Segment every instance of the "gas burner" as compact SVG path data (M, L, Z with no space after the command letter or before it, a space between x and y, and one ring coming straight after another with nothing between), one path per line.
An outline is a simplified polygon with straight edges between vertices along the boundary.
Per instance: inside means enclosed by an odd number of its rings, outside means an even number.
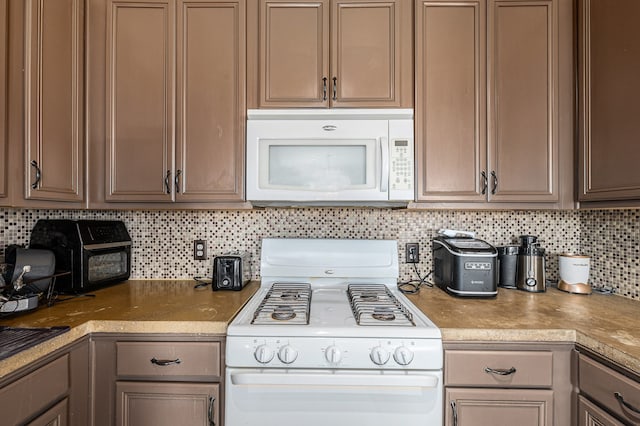
M389 290L384 284L348 284L347 293L354 317L358 325L386 325L415 326L412 315L408 310Z
M390 310L386 308L374 308L372 315L371 315L373 319L380 321L391 321L395 320L396 317L394 313Z
M251 323L260 325L277 324L308 324L311 298L311 289L309 283L274 283L271 287L254 313L254 317Z
M294 319L297 316L292 307L288 306L277 306L271 314L271 318L278 321L286 321Z

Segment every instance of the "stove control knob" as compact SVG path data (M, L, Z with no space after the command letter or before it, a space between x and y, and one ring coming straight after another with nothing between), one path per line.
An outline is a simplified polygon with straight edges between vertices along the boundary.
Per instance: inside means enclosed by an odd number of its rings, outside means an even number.
M271 348L265 344L260 344L256 349L254 353L255 358L259 363L264 364L269 363L273 358L275 354Z
M281 347L278 353L278 357L280 361L286 364L290 364L294 362L296 359L298 355L298 353L295 349L288 345L284 345L286 346Z
M379 365L383 365L387 363L390 357L389 352L381 346L377 346L372 349L370 353L370 357L374 364Z
M400 365L406 366L411 363L414 357L414 353L408 348L404 346L399 346L394 352L394 360Z
M337 364L341 361L342 357L342 354L340 350L337 346L333 345L328 347L327 347L325 351L325 359L331 364Z

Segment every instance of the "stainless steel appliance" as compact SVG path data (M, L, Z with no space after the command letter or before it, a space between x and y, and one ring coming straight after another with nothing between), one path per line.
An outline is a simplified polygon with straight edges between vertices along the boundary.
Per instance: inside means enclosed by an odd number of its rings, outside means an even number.
M261 256L261 287L229 326L227 332L225 392L225 424L236 426L250 425L287 426L337 426L401 424L405 426L441 425L443 417L443 395L442 378L443 356L440 330L397 289L398 269L397 242L381 240L263 239Z
M496 269L497 249L485 241L469 237L450 237L442 235L433 239L432 246L434 284L452 295L467 297L494 297L497 293L497 274Z
M248 252L234 253L216 256L213 261L213 267L212 290L241 290L244 286L251 278L251 258Z
M129 278L131 261L131 239L123 222L119 221L46 219L37 222L32 231L30 241L30 248L42 248L51 250L55 255L57 270L71 271L70 275L59 277L56 283L56 290L62 290L84 292L107 285L123 281Z
M538 237L530 235L520 235L521 246L518 254L517 277L517 288L521 290L532 292L542 292L546 291L545 265L545 250L539 247Z
M283 110L249 110L247 122L247 160L246 191L247 199L255 205L295 205L299 204L332 205L354 204L363 205L392 205L403 206L414 199L414 164L413 109L301 109Z

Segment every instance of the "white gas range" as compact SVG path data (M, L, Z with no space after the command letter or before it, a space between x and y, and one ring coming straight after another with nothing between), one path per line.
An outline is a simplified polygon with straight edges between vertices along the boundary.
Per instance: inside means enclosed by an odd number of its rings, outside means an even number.
M440 330L397 289L398 269L397 241L384 240L270 239L263 239L261 259L261 287L230 325L227 332L225 417L227 426L256 425L295 425L316 426L330 424L334 426L365 424L372 426L395 424L409 426L442 425L442 347Z

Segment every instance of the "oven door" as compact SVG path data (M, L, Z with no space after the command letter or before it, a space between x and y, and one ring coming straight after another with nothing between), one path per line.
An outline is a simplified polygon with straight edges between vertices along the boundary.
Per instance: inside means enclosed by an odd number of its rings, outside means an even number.
M406 426L442 425L442 375L441 371L423 372L409 372L365 370L301 370L228 368L226 374L226 398L225 415L227 424L235 426L247 425L300 426L350 426L357 425L378 426L394 424Z

